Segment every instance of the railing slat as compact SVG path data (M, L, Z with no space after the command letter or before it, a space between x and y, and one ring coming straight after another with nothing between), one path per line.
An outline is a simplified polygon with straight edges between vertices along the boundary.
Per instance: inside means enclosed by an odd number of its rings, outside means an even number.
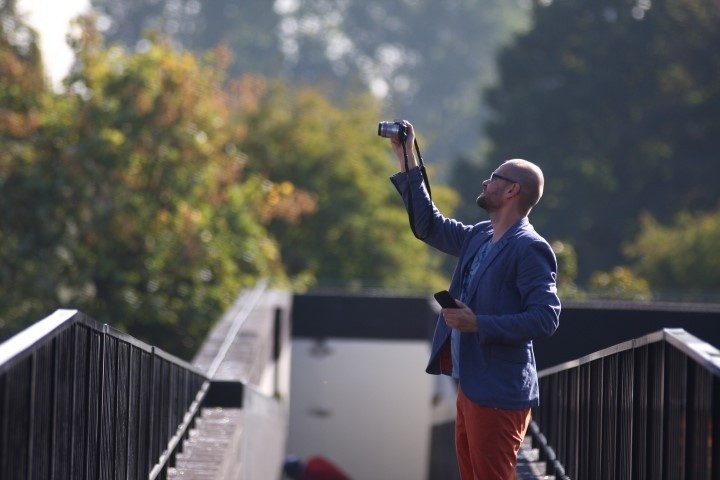
M646 439L648 430L648 356L649 354L647 346L641 346L635 350L634 354L635 364L634 373L633 414L631 422L632 426L632 442L631 446L633 463L631 478L642 480L648 479L647 474L646 465L648 460Z
M712 466L712 446L708 444L707 439L712 438L712 420L713 414L712 410L713 394L713 377L708 371L697 364L691 364L689 368L690 398L692 402L688 411L688 450L687 454L690 467L688 471L688 478L702 480L711 480Z
M90 329L83 325L75 324L72 333L73 337L72 362L73 379L72 384L72 405L71 416L69 420L71 432L70 474L69 478L86 478L86 467L88 436L88 422L72 421L81 418L87 418L90 410L88 389L89 373L89 363L91 336Z
M663 461L663 449L665 405L664 391L665 381L665 343L657 343L650 346L650 361L648 366L650 379L649 423L648 436L645 441L650 443L648 459L648 479L662 479Z
M635 359L633 351L625 351L619 354L619 396L618 400L619 406L617 427L618 437L615 447L618 458L618 467L616 470L616 478L624 480L632 478L632 464L633 460L632 451L634 396L634 389Z
M127 478L138 478L139 474L138 465L139 467L140 423L140 397L142 376L141 365L141 349L130 347L129 358L127 412L125 419L127 426L127 455L126 466Z
M137 419L138 427L145 426L138 432L138 456L137 467L139 472L150 472L152 465L150 459L156 457L151 457L150 446L152 430L152 419L150 406L152 402L151 381L152 383L152 356L150 352L141 351L140 355L140 367L138 409L139 413Z
M49 472L51 444L51 429L47 427L51 425L53 374L52 366L53 354L53 343L47 343L36 349L32 357L31 414L31 432L28 466L29 472L28 478L40 480L49 478Z
M0 478L7 478L8 472L7 459L7 455L3 455L1 452L7 452L9 443L8 442L9 422L8 397L6 393L6 375L0 375L0 474Z
M13 449L5 449L4 461L5 467L2 478L27 478L28 474L30 434L31 430L30 417L31 403L30 405L31 391L32 359L28 358L18 363L12 371L7 372L6 377L7 381L6 388L6 412L13 412L7 415L7 425L5 434L8 446L12 445ZM17 454L10 454L13 450Z
M55 355L53 367L54 398L51 405L53 412L52 463L49 479L56 480L71 478L70 472L71 458L72 434L71 422L72 416L72 398L73 372L72 358L73 352L73 338L75 331L75 326L59 334L55 341Z
M665 437L666 443L666 451L665 458L667 462L664 474L666 479L685 480L685 458L687 443L686 421L687 417L687 357L672 347L667 353L668 380L666 388L666 395L668 399L668 415L667 419L668 433Z
M130 344L119 340L117 344L117 358L116 362L117 368L117 375L115 393L117 403L114 422L116 426L114 445L114 457L115 467L114 478L119 479L131 478L127 474L128 438L128 423L129 395L131 395L129 374L130 375L129 363L130 361Z
M102 403L100 413L100 429L99 456L100 462L98 479L103 480L114 480L115 460L114 442L116 429L115 418L117 395L115 387L117 383L116 370L117 340L109 335L103 334L103 350L101 399Z

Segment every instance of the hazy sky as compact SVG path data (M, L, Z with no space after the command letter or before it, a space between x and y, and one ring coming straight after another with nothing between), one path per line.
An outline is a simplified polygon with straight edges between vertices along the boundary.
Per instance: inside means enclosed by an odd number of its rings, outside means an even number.
M89 0L19 0L17 4L18 13L27 15L26 19L38 32L40 36L40 45L42 50L46 73L54 85L58 84L67 73L73 59L72 54L65 40L65 36L68 30L70 20L79 14L89 10Z

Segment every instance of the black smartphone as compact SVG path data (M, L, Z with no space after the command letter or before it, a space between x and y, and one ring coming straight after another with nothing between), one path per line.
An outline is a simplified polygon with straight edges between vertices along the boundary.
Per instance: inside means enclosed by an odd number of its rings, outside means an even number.
M443 290L438 292L434 294L434 297L441 307L446 308L459 308L455 300L452 296L447 290Z

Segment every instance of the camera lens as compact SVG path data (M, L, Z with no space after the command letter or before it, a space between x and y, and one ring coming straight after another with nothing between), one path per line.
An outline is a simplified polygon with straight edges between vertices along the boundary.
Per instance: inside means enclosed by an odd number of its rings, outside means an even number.
M402 139L405 137L406 133L405 125L399 122L390 122L384 121L379 123L378 128L378 135L385 138L398 139Z

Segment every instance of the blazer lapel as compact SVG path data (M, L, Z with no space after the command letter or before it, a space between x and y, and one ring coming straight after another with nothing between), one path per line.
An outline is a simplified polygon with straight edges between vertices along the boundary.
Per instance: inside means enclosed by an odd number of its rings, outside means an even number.
M469 291L468 293L467 302L471 302L477 292L480 280L489 266L498 255L507 242L501 240L500 244L493 245L489 246L490 250L486 255L472 279L468 287Z
M475 236L470 242L467 250L463 258L463 260L459 270L461 274L460 278L461 282L464 274L470 266L474 259L479 253L486 241L490 241L491 234L483 233Z
M462 262L456 272L457 276L457 281L458 295L462 297L463 286L466 274L468 274L474 259L481 254L481 250L485 244L491 240L491 233L483 232L471 238L466 251L462 258ZM463 301L469 302L473 296L476 285L475 279L477 279L479 274L479 270L470 280L471 283L468 285L467 298Z
M485 273L488 267L492 264L495 259L515 236L518 230L528 223L527 217L520 220L507 231L496 245L491 246L489 251L473 277L468 287L469 291L467 301L471 302L477 291L480 280ZM474 240L478 243L472 247L480 248L485 242ZM487 235L483 235L482 238L487 238ZM473 255L469 260L472 260Z

